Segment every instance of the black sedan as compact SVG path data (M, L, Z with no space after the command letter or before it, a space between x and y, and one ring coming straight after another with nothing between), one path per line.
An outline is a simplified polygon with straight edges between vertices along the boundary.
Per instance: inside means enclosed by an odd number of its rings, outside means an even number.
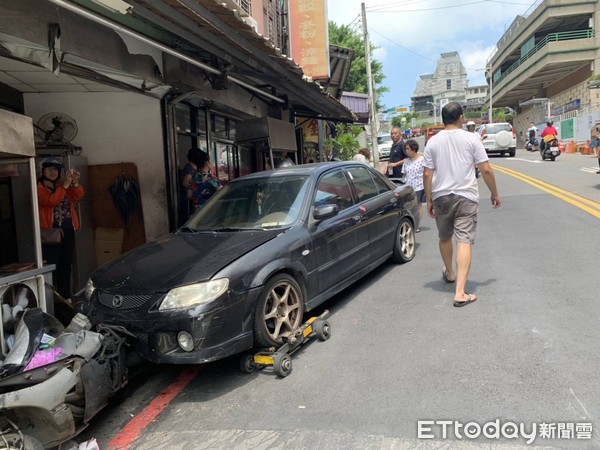
M358 163L323 163L296 166L252 174L232 181L222 189L178 231L126 253L93 273L85 290L88 315L94 323L122 325L136 337L137 350L147 359L160 363L202 363L222 358L251 348L276 346L303 323L303 315L390 258L399 263L410 261L415 255L415 223L417 216L417 202L413 189L407 186L397 186L373 169Z

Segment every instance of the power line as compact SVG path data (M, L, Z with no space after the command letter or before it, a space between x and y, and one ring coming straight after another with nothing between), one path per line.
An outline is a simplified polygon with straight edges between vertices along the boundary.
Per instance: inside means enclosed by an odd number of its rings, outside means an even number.
M496 0L478 0L470 2L445 6L417 9L404 10L399 10L385 9L388 8L394 8L400 6L397 4L381 5L368 8L368 12L379 13L400 13L421 12L457 8L478 4L485 3L496 3L503 4L516 5L531 6L531 3L513 2L504 1Z
M405 47L391 39L386 36L383 35L377 31L372 29L369 29L370 32L377 34L390 42L407 51L414 54L415 55L427 60L435 63L437 61L432 59L418 53L406 47Z

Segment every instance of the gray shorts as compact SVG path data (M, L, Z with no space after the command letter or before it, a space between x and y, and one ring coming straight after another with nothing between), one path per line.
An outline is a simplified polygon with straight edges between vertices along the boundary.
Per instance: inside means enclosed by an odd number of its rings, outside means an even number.
M435 216L440 240L450 240L454 234L457 241L463 243L474 244L477 221L477 215L479 204L459 195L450 194L438 198L433 201Z

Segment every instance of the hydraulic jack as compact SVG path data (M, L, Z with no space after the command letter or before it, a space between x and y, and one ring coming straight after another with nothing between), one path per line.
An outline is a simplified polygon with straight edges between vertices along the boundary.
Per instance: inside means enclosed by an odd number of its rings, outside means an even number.
M281 377L287 377L292 371L292 364L291 355L304 343L314 336L323 341L327 340L331 335L331 328L330 324L326 318L329 314L329 310L325 310L320 316L312 317L304 323L296 330L288 336L283 338L284 343L278 350L274 347L262 350L254 354L247 354L243 355L240 361L240 368L243 372L250 373L262 368L272 366L275 374Z

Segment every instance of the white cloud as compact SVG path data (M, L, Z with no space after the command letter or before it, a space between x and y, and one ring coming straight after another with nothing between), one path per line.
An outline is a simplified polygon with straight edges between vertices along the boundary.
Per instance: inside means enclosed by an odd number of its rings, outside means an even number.
M394 2L387 0L365 0L369 32L372 42L381 48L373 55L384 64L384 72L388 81L392 79L392 74L397 77L400 69L406 79L403 97L409 99L419 75L433 72L441 53L453 51L459 51L463 64L468 72L469 85L485 84L484 68L487 60L498 41L517 15L526 13L529 4L521 3L517 4L490 0L482 0L478 2L471 0L398 0ZM347 25L353 22L360 33L361 0L328 0L328 19L340 25Z

